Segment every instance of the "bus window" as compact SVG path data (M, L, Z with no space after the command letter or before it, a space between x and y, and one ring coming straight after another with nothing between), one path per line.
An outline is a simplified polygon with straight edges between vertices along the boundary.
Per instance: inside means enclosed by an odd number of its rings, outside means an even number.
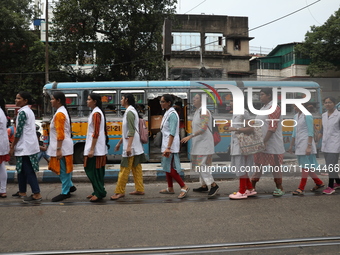
M108 91L91 91L94 93L100 94L101 96L103 110L105 111L105 114L117 114L117 109L118 105L117 104L117 100L116 95L117 95L116 91L106 90Z
M262 108L262 104L260 100L260 89L253 89L252 98L252 102L253 106L256 110L260 110ZM248 107L245 107L249 109L248 104L248 93L246 92L244 92L245 105Z
M207 108L211 113L215 113L215 104L216 106L219 102L217 102L215 96L211 94L210 96L208 93L207 98ZM206 93L201 91L203 90L190 90L190 100L192 101L195 95L197 94L201 95ZM196 109L191 105L190 114L193 114ZM216 101L216 104L215 103Z
M66 99L66 103L69 113L74 116L78 114L78 94L65 94Z
M135 103L139 114L143 115L146 114L147 108L145 104L145 91L143 90L121 90L120 94L121 94L122 97L125 94L133 94L133 95L135 99Z
M220 95L222 102L222 106L218 101L218 113L232 113L231 105L230 102L231 102L233 98L232 97L232 93L228 90L218 90L218 94Z

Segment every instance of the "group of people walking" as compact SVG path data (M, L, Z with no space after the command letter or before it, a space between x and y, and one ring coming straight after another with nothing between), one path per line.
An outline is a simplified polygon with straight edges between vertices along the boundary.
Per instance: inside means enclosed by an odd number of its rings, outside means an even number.
M180 139L180 119L173 105L175 100L174 95L164 94L160 100L161 107L165 112L161 123L162 143L161 149L162 157L162 168L166 173L167 187L159 191L163 194L175 194L173 179L177 182L180 187L179 199L185 198L190 189L184 182L179 174L181 170L179 154L181 145L192 139L191 157L193 169L200 169L199 173L201 186L193 189L194 192L207 192L209 197L215 196L219 192L219 187L215 181L211 172L206 171L207 166L211 166L214 153L213 128L212 114L208 109L203 113L200 93L193 97L193 104L196 109L192 122L192 134ZM29 92L18 92L15 101L16 105L20 107L16 120L16 130L13 141L9 144L7 129L10 120L6 113L4 99L0 94L0 139L4 142L0 149L0 198L7 197L6 191L7 175L5 164L10 159L10 155L15 155L19 190L14 196L22 197L24 202L41 201L42 199L36 173L39 169L38 155L40 151L38 139L32 139L36 134L34 113L29 106L32 102L32 98ZM260 180L262 172L262 166L269 165L274 167L282 165L284 149L281 122L269 120L281 120L281 108L277 105L273 114L256 116L264 123L261 128L265 150L252 155L242 155L237 135L241 133L249 134L254 132L254 128L248 125L250 116L247 110L244 115L233 115L233 120L236 124L229 128L231 135L231 164L236 167L239 180L239 190L228 196L232 199L243 199L256 195L256 184ZM72 182L73 160L73 146L71 124L71 118L67 109L65 94L59 91L52 94L51 101L51 106L56 110L50 124L50 139L46 154L50 156L48 168L59 175L61 183L61 193L51 199L53 203L69 198L76 189ZM134 95L130 94L124 94L121 99L121 105L126 109L122 121L122 137L113 150L118 151L122 145L122 157L118 179L114 194L110 196L110 200L117 200L125 196L125 190L129 175L131 170L134 178L135 190L129 195L145 195L141 162L145 162L144 150L139 135L139 115L136 107ZM93 192L87 196L90 202L98 202L107 196L104 184L106 157L109 147L105 113L102 108L102 103L100 94L90 93L87 99L87 106L92 110L88 118L88 126L84 151L84 169L92 185ZM309 169L318 167L314 137L313 119L312 115L304 115L299 108L295 107L296 112L295 119L297 124L294 128L291 145L289 151L292 152L294 147L299 166L302 166L302 174L299 187L294 191L292 195L303 195L308 175L312 177L316 185L310 190L315 191L324 187L324 183ZM322 145L327 167L338 165L338 161L340 150L340 114L335 108L336 100L330 96L323 100L327 110L322 116L322 129L319 135L322 140ZM330 170L328 187L322 193L331 195L340 185L340 180L337 172ZM270 109L272 105L272 89L261 89L260 94L260 99L263 104L262 110ZM276 188L273 193L274 196L281 196L285 194L282 184L282 172L273 172ZM257 165L257 170L250 176L240 167ZM27 183L31 186L32 195L27 196Z

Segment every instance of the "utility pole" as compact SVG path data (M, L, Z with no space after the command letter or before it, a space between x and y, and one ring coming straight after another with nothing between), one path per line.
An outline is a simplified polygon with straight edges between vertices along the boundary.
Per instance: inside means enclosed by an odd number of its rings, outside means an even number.
M49 81L49 51L48 53L49 48L48 46L49 42L48 23L48 0L46 0L45 18L45 30L46 28L45 37L45 83L47 84Z

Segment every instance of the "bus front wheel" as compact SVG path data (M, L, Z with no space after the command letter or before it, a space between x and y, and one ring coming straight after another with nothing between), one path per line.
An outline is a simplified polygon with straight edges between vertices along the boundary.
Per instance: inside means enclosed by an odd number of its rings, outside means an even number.
M83 164L84 162L84 148L85 144L83 143L79 143L81 144L76 144L74 148L73 163L76 164Z

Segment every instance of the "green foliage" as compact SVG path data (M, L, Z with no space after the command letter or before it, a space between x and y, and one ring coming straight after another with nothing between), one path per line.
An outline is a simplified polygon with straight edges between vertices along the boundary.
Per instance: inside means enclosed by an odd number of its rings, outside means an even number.
M41 101L42 89L44 82L45 48L43 43L39 41L39 31L33 31L29 29L33 19L36 14L30 0L5 0L6 4L1 4L0 9L0 36L1 40L0 45L0 93L2 93L7 103L14 103L15 96L18 92L23 90L31 92L37 103Z
M162 27L164 19L175 13L175 0L59 0L56 4L53 23L53 35L55 43L54 48L61 54L58 54L60 63L74 63L77 56L80 64L86 63L86 54L91 55L95 52L95 63L97 66L86 78L96 80L123 80L146 79L164 79L164 75L165 71L161 48L162 38ZM77 79L81 79L85 77L78 76Z
M301 55L309 57L311 59L311 63L309 66L307 71L311 76L320 75L325 72L331 70L340 70L340 9L334 13L322 26L312 26L310 31L307 32L305 36L305 42L301 44L296 47L296 52Z

